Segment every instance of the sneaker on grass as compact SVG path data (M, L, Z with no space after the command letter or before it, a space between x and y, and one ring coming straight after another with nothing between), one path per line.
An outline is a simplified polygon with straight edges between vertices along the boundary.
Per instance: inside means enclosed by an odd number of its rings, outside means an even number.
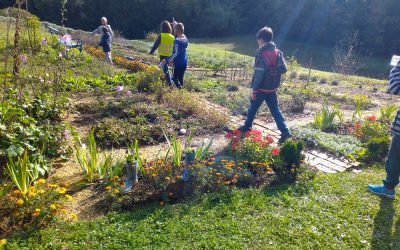
M368 187L368 190L373 193L377 195L393 199L395 198L395 191L394 189L390 190L386 188L382 185L374 185L370 184Z

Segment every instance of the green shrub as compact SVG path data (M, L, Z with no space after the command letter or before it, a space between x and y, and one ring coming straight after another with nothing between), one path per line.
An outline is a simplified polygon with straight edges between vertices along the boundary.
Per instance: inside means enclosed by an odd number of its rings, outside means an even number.
M273 169L281 179L285 179L289 181L295 181L297 177L299 168L301 164L304 159L304 155L302 153L304 149L304 142L302 141L288 140L281 146L279 154L279 159L280 157L279 163L274 165Z
M314 121L313 125L314 127L319 129L322 131L326 131L334 129L336 125L335 122L335 118L338 117L339 119L340 111L339 113L339 108L337 106L332 109L329 108L326 103L325 103L320 111L317 111L314 117Z
M368 141L365 146L367 150L366 151L365 155L363 156L363 160L370 163L371 162L384 162L389 150L390 140L389 136L382 136L384 137L373 138Z

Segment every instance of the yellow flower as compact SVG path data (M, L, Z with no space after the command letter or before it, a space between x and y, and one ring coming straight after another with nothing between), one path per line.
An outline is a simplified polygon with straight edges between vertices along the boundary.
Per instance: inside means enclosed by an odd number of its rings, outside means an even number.
M49 207L50 209L54 210L58 209L57 208L55 204L51 204Z
M20 199L19 198L16 202L16 205L20 206L24 204L24 200Z
M167 181L170 181L171 180L170 177L166 176L168 177L165 177L166 182Z
M67 210L65 209L61 209L61 213L67 213Z
M67 200L71 200L72 198L72 196L67 194L66 193L65 197Z
M109 191L113 189L112 188L111 186L107 186L106 185L105 190Z
M61 188L56 191L60 194L65 194L67 190L65 189L67 188Z
M56 184L48 184L47 186L50 188L56 188L59 186Z
M46 182L46 180L42 178L38 180L38 183L41 184L45 184Z
M7 241L6 239L1 239L0 242L0 247L4 247L6 245Z
M72 220L76 220L77 219L77 215L73 213L71 214L70 215L70 219Z
M121 192L117 189L115 189L112 191L116 194L120 193Z
M40 188L37 192L40 194L46 193L45 192L45 190L41 189Z
M28 197L34 197L38 194L36 192L32 191L31 190L28 194Z

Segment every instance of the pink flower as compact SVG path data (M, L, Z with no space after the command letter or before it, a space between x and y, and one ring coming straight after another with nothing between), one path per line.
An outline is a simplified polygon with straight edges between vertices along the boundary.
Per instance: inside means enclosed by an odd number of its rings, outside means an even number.
M65 34L62 38L63 41L68 44L69 43L71 42L72 38L72 36L68 34Z
M71 138L70 135L70 131L68 130L64 130L63 132L63 136L68 142Z
M117 93L121 93L123 91L124 87L122 86L117 86L116 89Z
M59 52L59 58L62 58L63 56L62 52Z
M276 156L279 155L280 151L280 148L276 147L274 148L273 148L271 152L272 154L272 155Z
M369 121L374 121L372 122L377 121L377 117L374 115L367 117L368 122Z
M126 94L127 98L128 97L132 96L132 92L131 91L127 91Z
M47 38L44 38L42 41L42 45L45 46L47 46L48 43Z

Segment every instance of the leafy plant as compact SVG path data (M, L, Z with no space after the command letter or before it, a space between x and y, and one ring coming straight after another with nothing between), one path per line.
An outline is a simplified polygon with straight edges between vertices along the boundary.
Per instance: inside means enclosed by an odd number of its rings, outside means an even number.
M18 156L18 159L15 163L11 157L9 158L9 162L7 165L7 171L14 184L21 192L24 195L28 193L30 185L34 180L31 176L29 172L31 171L30 166L30 164L28 156L28 153L25 149L25 151L22 158Z
M336 117L339 117L340 113L338 107L333 108L335 109L331 109L327 106L326 102L320 111L317 111L314 117L314 121L313 125L323 131L331 130L331 129L335 128L335 124L334 122Z
M379 119L384 123L388 125L392 122L396 114L396 112L398 109L399 108L398 105L392 104L391 104L380 108L380 117Z
M195 158L197 161L201 161L204 157L206 157L209 151L209 150L213 143L214 138L212 138L206 146L205 142L203 142L201 146L195 150Z
M368 141L365 146L367 150L365 154L362 159L368 162L384 162L389 150L390 140L389 136L385 136L383 137L373 138Z
M182 152L181 144L180 142L175 135L174 135L171 140L171 144L173 151L173 165L178 168L181 166L181 162Z

